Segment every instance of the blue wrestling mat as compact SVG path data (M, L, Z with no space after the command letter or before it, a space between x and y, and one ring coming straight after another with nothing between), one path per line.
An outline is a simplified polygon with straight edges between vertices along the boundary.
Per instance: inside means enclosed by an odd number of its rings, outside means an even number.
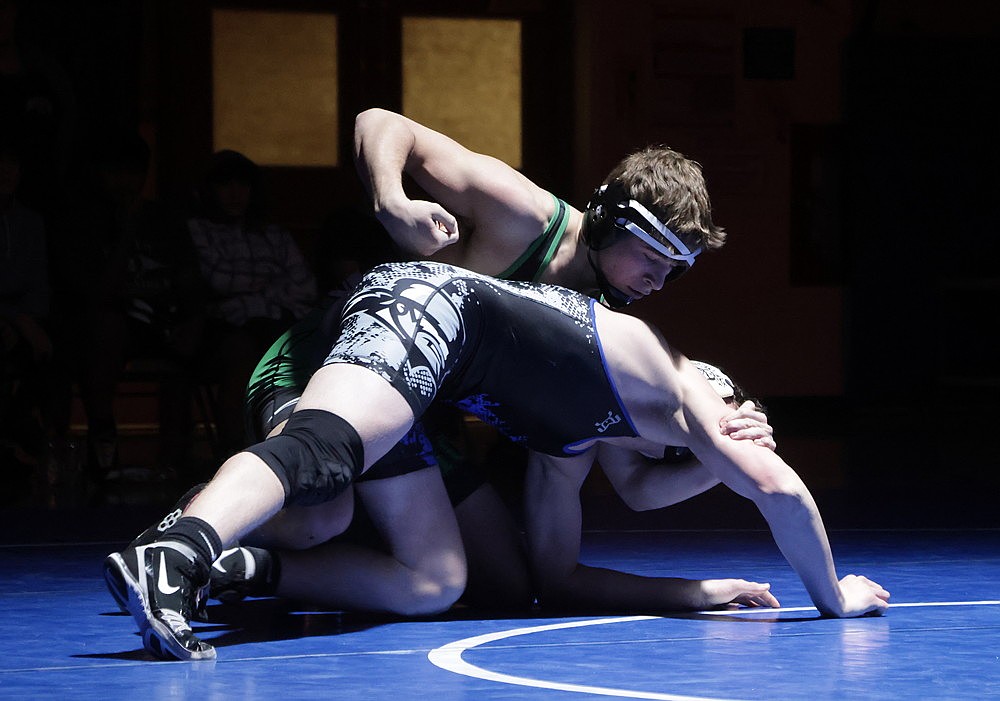
M448 700L629 698L642 699L1000 699L1000 531L973 531L835 531L831 535L840 575L859 572L881 583L892 592L892 607L885 617L844 620L821 619L765 531L588 532L583 561L645 574L696 577L736 576L770 583L783 608L654 616L547 617L511 619L460 608L440 617L412 620L299 609L284 601L263 599L210 608L211 622L194 627L219 648L216 662L153 662L142 649L132 618L119 614L100 577L100 561L116 544L0 547L0 698L286 699L421 699Z

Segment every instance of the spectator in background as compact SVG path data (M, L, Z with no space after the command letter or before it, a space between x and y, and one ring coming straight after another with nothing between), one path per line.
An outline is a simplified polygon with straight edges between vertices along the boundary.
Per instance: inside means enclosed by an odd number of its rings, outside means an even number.
M151 153L148 145L134 129L108 126L90 134L81 174L61 228L68 234L53 253L53 275L58 286L59 338L58 348L64 360L64 373L79 383L88 424L88 473L100 482L118 468L117 423L113 408L119 382L128 361L146 357L160 361L160 371L169 375L160 385L160 441L158 459L160 471L186 470L190 459L191 435L191 366L201 338L203 290L195 251L181 217L162 204L143 197Z
M42 215L47 227L51 229L51 219L57 208L65 204L64 196L77 115L76 97L69 75L54 55L46 51L45 23L37 21L44 13L39 13L36 5L15 0L0 0L0 123L5 132L18 134L20 165L21 170L18 197L23 204ZM33 29L25 22L30 10L34 10L35 23Z
M20 156L13 136L5 132L0 137L0 432L0 472L4 479L6 497L15 498L30 477L45 445L45 420L48 366L52 355L52 344L46 327L49 308L49 294L45 229L41 215L19 203L15 195L20 181Z
M202 357L203 370L218 381L217 427L222 450L227 455L243 448L246 440L242 409L248 380L261 355L287 327L310 311L317 294L316 279L289 231L264 219L259 167L243 154L228 149L213 154L205 181L199 192L199 212L188 223L191 236L199 255L201 272L208 289L208 319Z

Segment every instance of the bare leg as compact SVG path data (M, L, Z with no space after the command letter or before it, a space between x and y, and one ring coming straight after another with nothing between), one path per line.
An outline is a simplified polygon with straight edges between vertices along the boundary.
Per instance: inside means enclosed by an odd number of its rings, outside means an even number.
M407 402L388 382L373 372L361 367L339 363L322 367L311 378L295 410L318 409L332 412L351 424L362 439L364 450L364 469L368 468L402 438L413 423L413 414ZM213 527L224 544L230 544L277 513L284 503L285 497L281 481L259 457L243 451L226 461L212 480L185 511L184 515L202 519Z
M213 527L226 548L237 539L262 523L280 509L285 497L283 485L273 471L257 456L247 452L241 452L228 459L205 488L185 509L183 516L200 518Z
M376 527L388 544L391 554L354 544L334 541L303 551L282 553L282 575L278 594L331 606L352 609L389 611L406 615L433 613L447 609L461 595L466 579L466 565L457 523L437 467L432 467L396 477L358 483L356 487Z
M250 452L241 452L226 461L203 491L186 508L182 518L164 532L164 536L146 545L131 547L120 553L111 553L105 561L104 575L113 597L131 613L142 633L144 647L158 657L183 659L215 659L215 650L192 633L188 620L196 607L196 587L208 581L212 558L217 557L219 546L231 544L278 512L286 498L282 481L261 458ZM349 468L365 470L406 434L414 418L408 403L390 384L371 371L342 363L321 368L310 380L297 408L331 412L355 429L364 453L363 465ZM458 597L464 584L464 565L460 545L461 581L451 600ZM284 467L292 473L300 467L293 463ZM288 482L296 484L296 474L290 474ZM339 442L353 438L328 437ZM453 515L449 510L452 526L457 533Z
M316 546L344 532L348 527L353 517L354 507L354 489L352 484L346 491L331 501L313 506L299 506L285 507L241 540L244 544L263 548L301 550ZM288 420L278 423L268 434L268 438L280 434Z
M302 550L317 546L342 533L349 527L354 511L354 490L353 486L333 500L316 506L295 506L285 508L240 541L244 544L269 549Z

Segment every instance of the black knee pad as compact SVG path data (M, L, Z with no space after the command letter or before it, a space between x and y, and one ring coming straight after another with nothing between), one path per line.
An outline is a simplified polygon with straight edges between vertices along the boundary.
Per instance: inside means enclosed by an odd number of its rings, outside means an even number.
M362 439L347 421L332 413L324 410L307 409L293 413L281 433L247 449L266 463L281 481L285 492L285 505L314 505L331 500L345 490L363 468L364 453Z

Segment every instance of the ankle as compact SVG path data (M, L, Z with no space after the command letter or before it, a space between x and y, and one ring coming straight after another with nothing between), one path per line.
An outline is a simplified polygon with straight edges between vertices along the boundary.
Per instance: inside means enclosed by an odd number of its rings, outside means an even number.
M194 517L182 516L175 524L162 533L158 540L172 540L179 541L191 547L196 556L193 564L199 578L207 581L210 569L212 564L222 551L221 539L211 525L201 519Z

